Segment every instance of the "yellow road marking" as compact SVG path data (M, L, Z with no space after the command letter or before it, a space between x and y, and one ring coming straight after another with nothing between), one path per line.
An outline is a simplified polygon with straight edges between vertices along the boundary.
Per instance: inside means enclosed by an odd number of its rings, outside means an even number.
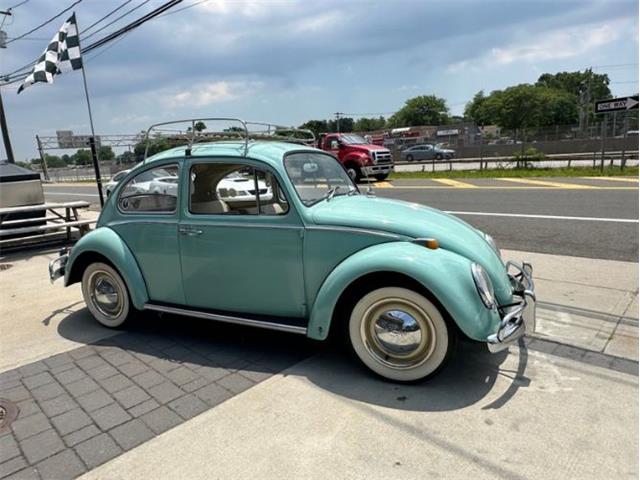
M384 181L382 182L377 182L373 183L373 186L377 188L394 188L394 184L393 186L390 182Z
M456 180L450 179L446 179L434 178L430 180L432 180L437 182L442 183L448 186L459 188L478 188L477 186L469 183L461 182Z
M545 186L552 187L557 187L565 189L599 189L600 187L589 185L576 184L551 181L547 181L519 178L509 178L506 177L497 179L500 180L517 183L521 183L531 185Z
M622 182L636 183L640 182L638 177L580 177L578 178L587 179L608 180Z

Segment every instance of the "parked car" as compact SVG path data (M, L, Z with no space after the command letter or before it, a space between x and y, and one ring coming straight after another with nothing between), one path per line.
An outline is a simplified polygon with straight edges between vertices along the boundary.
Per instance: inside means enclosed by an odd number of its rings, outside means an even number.
M104 327L119 328L143 309L297 333L319 341L332 334L345 339L361 362L378 375L393 381L408 382L424 379L441 369L455 348L457 335L486 343L491 351L505 349L532 328L535 320L535 298L531 264L504 261L491 237L453 216L426 206L362 194L336 158L321 150L292 143L245 140L183 146L157 154L133 168L108 197L95 228L48 265L51 280L64 276L65 287L79 282L89 311ZM254 190L249 201L236 202L222 194L221 183L241 175L271 189L270 196ZM165 177L173 171L178 179L176 191L151 193L131 188L147 177Z
M408 162L415 161L420 161L436 159L437 160L450 159L455 156L455 151L450 149L443 148L442 144L438 144L434 145L430 144L423 144L421 145L415 145L404 150L401 153L403 159Z
M117 185L119 181L123 179L129 171L130 170L123 170L121 171L116 173L104 186L106 195L109 196L110 194Z

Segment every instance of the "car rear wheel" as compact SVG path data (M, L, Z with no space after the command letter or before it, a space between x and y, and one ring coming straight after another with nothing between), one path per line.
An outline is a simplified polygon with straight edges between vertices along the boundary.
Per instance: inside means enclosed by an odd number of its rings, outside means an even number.
M126 285L118 272L110 265L100 262L90 264L85 270L82 279L82 290L83 296L89 310L96 320L103 325L110 328L118 328L126 322L132 309L129 294Z
M435 158L438 160L442 160L443 159L443 155L441 153L437 153L439 154L436 154Z
M350 316L348 327L351 346L358 357L370 370L387 379L398 382L413 382L427 378L437 372L444 364L452 349L454 334L436 305L422 295L412 290L398 287L384 287L372 291L362 297L355 305Z
M408 154L407 156L406 154L406 160L407 162L411 162L415 159L414 158L412 154Z

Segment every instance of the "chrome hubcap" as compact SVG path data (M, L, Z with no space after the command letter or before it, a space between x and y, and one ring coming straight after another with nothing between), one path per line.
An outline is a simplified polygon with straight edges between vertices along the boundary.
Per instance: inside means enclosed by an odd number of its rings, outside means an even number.
M117 283L110 274L104 271L97 271L92 274L89 281L89 289L93 305L104 315L111 318L117 318L122 312L123 307L122 294Z
M417 305L405 299L394 298L381 300L373 305L365 312L361 328L362 339L370 353L378 362L395 369L413 368L423 363L429 358L435 347L435 335L434 326L428 315Z

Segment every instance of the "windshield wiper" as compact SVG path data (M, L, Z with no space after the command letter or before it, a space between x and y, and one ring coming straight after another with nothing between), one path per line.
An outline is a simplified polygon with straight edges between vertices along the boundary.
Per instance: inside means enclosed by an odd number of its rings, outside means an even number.
M347 196L357 195L361 194L355 186L351 186L347 194Z
M323 197L323 199L326 199L328 203L331 199L332 199L339 188L341 188L341 186L339 185L335 185L337 186L332 187L327 191Z

